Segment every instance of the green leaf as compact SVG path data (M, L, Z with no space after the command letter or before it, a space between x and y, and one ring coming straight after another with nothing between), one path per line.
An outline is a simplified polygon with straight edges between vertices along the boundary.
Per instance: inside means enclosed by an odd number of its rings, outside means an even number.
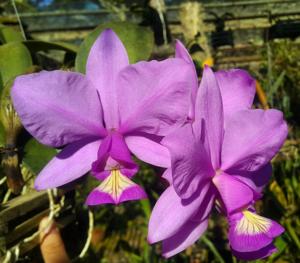
M3 147L5 144L5 131L2 123L0 121L0 147Z
M41 170L57 153L56 149L41 144L33 138L26 143L26 144L24 148L24 155L23 162L31 169L33 173L38 174Z
M277 247L278 251L276 254L279 254L283 252L287 246L287 244L285 240L284 240L282 236L278 236L280 237L276 238L275 243L276 249Z
M130 262L135 263L141 263L143 262L143 258L140 256L136 254L128 252L124 252L128 255L127 256L130 260Z
M143 211L146 218L149 219L151 214L151 205L149 199L142 199L144 200L140 200L141 207Z
M76 53L78 48L77 46L69 43L59 42L50 42L35 40L28 40L23 42L23 44L33 53L40 51L56 50L60 50L72 53Z
M217 260L221 263L225 263L225 261L222 257L222 256L219 252L215 245L204 235L202 235L200 240L203 241L203 242L211 251L214 255Z
M8 16L4 16L3 14L1 14L0 19L0 23L3 24L14 24L18 22L17 19L17 18L10 16L6 15ZM1 8L0 10L1 12Z
M276 246L277 250L277 252L273 254L269 257L269 261L272 262L282 254L287 247L287 243L286 242L282 236L280 236L276 238L274 244Z
M82 43L78 51L75 63L76 70L80 72L85 73L86 62L90 49L92 45L103 30L107 28L111 28L119 37L123 43L128 53L130 63L134 63L140 60L147 60L150 56L153 48L154 42L153 34L150 29L126 22L109 22L111 23L106 23L99 26L92 32L88 35Z
M21 33L18 31L10 27L4 26L0 26L0 42L4 43L15 42L20 42L24 40Z
M271 101L272 101L274 94L278 91L280 86L282 85L286 74L285 70L283 70L276 80L271 87L268 93L268 100Z
M10 80L17 76L25 73L30 66L32 66L32 61L30 53L26 47L22 43L14 42L0 46L0 91L6 83Z

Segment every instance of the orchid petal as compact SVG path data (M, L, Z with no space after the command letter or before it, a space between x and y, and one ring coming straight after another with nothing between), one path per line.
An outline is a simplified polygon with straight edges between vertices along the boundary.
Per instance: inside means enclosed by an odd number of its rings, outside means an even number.
M249 186L250 188L258 194L260 194L265 186L269 181L271 177L272 173L272 167L270 163L267 163L267 164L258 170L256 171L243 171L231 169L227 170L227 173L233 176Z
M105 169L106 164L109 157L109 149L110 151L112 141L111 136L107 135L102 141L100 146L98 150L97 159L96 157L93 163L92 162L91 171L92 175L93 175L99 180L103 180L108 176L110 175L110 169Z
M90 193L86 201L86 205L95 205L112 203L113 204L118 204L122 202L133 200L137 200L147 198L145 191L139 186L132 181L126 176L123 175L120 170L112 170L110 175L96 188Z
M218 83L212 70L206 65L203 72L203 75L198 92L196 102L195 122L194 127L196 133L200 134L201 129L205 129L205 140L209 140L207 142L203 142L205 146L209 146L209 150L213 167L216 170L220 168L220 156L223 139L224 128L222 99Z
M269 245L258 250L249 252L243 252L235 251L233 248L232 251L233 255L239 259L244 260L248 260L246 261L261 259L265 258L276 252L277 252L277 248L272 244L269 244Z
M207 219L203 221L199 223L199 222L188 221L175 235L165 240L163 240L162 244L163 256L167 258L179 253L187 248L196 242L205 231L207 228L208 224L208 220Z
M162 174L162 178L168 181L169 184L172 184L173 180L172 176L172 172L171 168L167 168L169 169L166 169L164 173Z
M144 136L126 136L125 139L127 145L131 152L142 161L149 163L153 165L161 167L166 167L164 168L170 167L171 162L170 161L170 154L167 148L159 143Z
M161 195L153 209L150 219L148 229L148 239L149 243L154 243L168 238L172 236L178 232L181 227L188 221L189 221L201 206L204 199L209 189L210 184L206 184L193 199L188 202L183 202L177 194L172 186L169 186L162 195Z
M234 69L227 71L219 71L215 73L215 76L219 85L221 93L223 105L224 114L225 122L229 116L240 110L250 109L253 103L254 98L256 89L256 82L246 71L238 69Z
M229 214L251 204L254 198L253 192L250 187L240 181L236 178L225 173L220 173L222 174L217 175L212 179L219 192L222 204L224 205L228 215Z
M112 142L110 152L110 156L114 159L120 163L125 163L129 165L132 165L133 163L129 149L125 141L123 136L120 133L114 132L112 133L111 134L112 138Z
M216 187L212 184L210 184L210 186L204 198L200 207L196 213L195 213L191 219L191 221L201 222L203 220L208 218L215 204L217 193Z
M171 164L173 181L173 185L176 192L182 199L190 198L200 188L214 175L214 171L212 167L208 156L201 142L195 138L191 125L188 124L178 129L173 133L167 136L163 139L162 144L166 146L169 149L171 157Z
M283 119L283 116L281 112L276 110L265 110L267 111L256 109L258 110L247 110L236 112L227 122L226 126L222 151L222 170L231 169L249 171L256 171L268 163L278 151L286 138L288 130L287 125Z
M189 117L190 119L194 119L195 111L195 103L197 90L198 84L198 78L195 66L193 61L187 50L183 44L178 40L176 41L175 52L175 56L176 58L180 58L184 60L190 65L190 69L193 73L191 74L193 74L191 95L191 103L189 113Z
M177 40L176 39L175 52L175 57L178 58L185 60L186 62L192 65L194 65L193 61L189 53L181 41ZM193 67L194 69L196 68L194 67ZM195 73L196 75L196 70Z
M43 71L39 73L30 74L17 77L14 83L11 94L14 106L25 128L38 140L42 143L50 146L59 147L86 138L100 138L104 136L106 132L102 125L102 109L96 89L87 80L82 74L57 70L51 72Z
M120 74L118 89L118 102L122 125L119 130L124 136L137 131L155 135L164 136L169 133L177 127L181 126L187 119L190 103L189 99L191 94L191 81L192 76L189 65L183 59L167 59L163 61L140 62L134 65L129 66L124 70Z
M112 132L103 140L99 149L98 153L98 157L96 161L92 165L92 173L97 179L104 180L108 175L107 171L110 171L114 169L122 169L125 176L131 177L138 171L138 167L134 161L132 160L131 155L122 135L116 132Z
M97 152L100 145L100 141L88 142L85 140L79 142L73 143L67 146L55 157L47 164L39 174L35 181L35 187L37 190L41 190L50 188L54 188L68 183L82 176L90 170L92 162L97 159Z
M229 237L230 245L233 250L240 252L247 252L256 251L267 246L273 242L273 239L284 232L284 228L274 221L256 214L256 213L246 210L229 219L230 221Z
M129 65L129 62L126 50L119 38L111 29L107 29L102 32L93 45L90 51L87 62L86 71L87 78L91 80L95 87L99 92L104 112L104 119L106 128L119 128L118 102L116 96L117 83L116 82L117 76L122 69Z

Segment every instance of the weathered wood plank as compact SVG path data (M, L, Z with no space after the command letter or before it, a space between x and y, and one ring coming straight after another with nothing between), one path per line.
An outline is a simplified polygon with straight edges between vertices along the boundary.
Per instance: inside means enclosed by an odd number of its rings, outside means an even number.
M46 217L49 213L50 210L48 209L45 210L35 215L14 228L12 232L8 235L6 235L6 244L8 245L14 242L23 237L24 238L28 233L32 232L38 228L39 222L40 222L42 218Z
M28 242L21 242L21 243L14 246L7 246L6 249L8 249L12 250L18 246L19 250L19 255L22 256L24 255L33 249L37 246L38 246L40 242L39 237L38 235L30 241ZM68 225L75 221L76 217L75 214L69 214L62 216L59 218L55 219L57 226L59 229L63 229L64 228ZM0 251L0 262L3 262L5 255L4 256L5 251ZM37 224L36 229L37 231L38 226ZM1 245L1 238L0 240L0 247ZM4 245L8 245L5 243L4 241ZM34 219L37 220L37 219L38 218ZM13 234L12 232L11 236ZM40 216L42 215L41 213Z
M43 217L48 216L50 212L48 194L46 191L38 192L35 191L13 199L5 204L0 206L0 257L5 255L6 251L13 248L13 246L19 246L20 254L23 254L35 247L38 243L38 239L35 239L29 242L23 242L24 238L31 236L38 228L40 222ZM61 229L75 219L75 215L72 209L73 198L67 194L67 196L64 201L64 205L59 212L59 218L54 219L59 221L58 225ZM66 191L58 191L57 198L53 198L58 202L59 200Z
M37 208L40 208L47 205L48 203L47 191L35 192L36 191L20 196L13 199L3 205L0 206L0 224L3 222L8 222L13 219L17 218L26 214L30 211L32 211Z

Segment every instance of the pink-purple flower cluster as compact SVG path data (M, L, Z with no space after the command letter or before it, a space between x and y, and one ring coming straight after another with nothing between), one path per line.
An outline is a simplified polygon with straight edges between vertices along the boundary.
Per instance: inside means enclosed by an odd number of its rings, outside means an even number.
M89 171L101 182L88 196L86 203L92 205L111 203L116 204L126 201L146 198L146 194L142 188L131 180L138 170L138 165L132 160L132 154L141 160L156 166L167 168L163 176L169 181L170 185L161 196L153 209L149 224L148 241L152 243L162 241L164 257L170 257L180 252L197 241L207 228L209 216L214 207L228 219L229 229L228 237L234 256L243 259L254 259L266 257L276 250L272 240L285 230L274 221L256 214L254 203L261 198L263 188L267 183L271 174L271 160L281 147L287 135L287 126L280 111L251 109L255 93L255 80L244 70L234 70L213 72L209 67L205 67L199 88L197 75L193 62L184 46L177 40L175 57L161 61L140 62L129 66L127 53L122 43L111 29L106 29L92 46L87 62L85 75L73 72L57 71L37 73L16 77L11 94L15 108L25 128L41 143L55 147L64 147L56 157L50 161L37 177L35 187L39 190L57 187L68 183L82 176Z

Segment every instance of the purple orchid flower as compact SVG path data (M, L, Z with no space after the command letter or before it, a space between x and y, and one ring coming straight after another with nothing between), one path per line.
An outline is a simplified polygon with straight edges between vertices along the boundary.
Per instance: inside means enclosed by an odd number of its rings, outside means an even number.
M111 203L117 204L124 201L140 199L146 197L144 190L132 181L131 177L137 172L138 167L132 159L130 152L142 160L156 166L167 167L171 164L168 150L159 143L163 136L167 135L186 120L189 108L190 84L191 75L188 64L182 59L168 59L161 62L156 61L140 62L130 66L125 48L115 33L108 28L100 35L91 48L86 65L86 75L58 70L50 72L45 71L16 78L11 94L15 108L25 128L41 143L55 147L65 146L61 152L47 164L38 176L35 182L35 188L39 190L57 187L68 183L80 177L89 171L98 179L103 182L91 192L86 201L88 205Z
M257 215L252 206L255 201L260 198L263 186L267 183L271 173L270 161L281 147L287 135L287 126L280 111L270 110L251 109L255 93L255 81L243 70L220 71L214 74L209 67L205 67L195 102L195 114L194 119L163 139L162 144L169 148L171 159L171 168L167 169L163 177L169 181L170 185L161 196L153 209L149 224L148 241L152 243L162 241L164 257L170 257L180 252L197 241L207 228L209 215L215 203L227 217L230 225L229 232L229 241L234 254L241 259L252 259L265 257L276 250L272 243L274 238L283 232L283 228L274 221ZM177 45L177 54L189 58L188 54L183 45Z

